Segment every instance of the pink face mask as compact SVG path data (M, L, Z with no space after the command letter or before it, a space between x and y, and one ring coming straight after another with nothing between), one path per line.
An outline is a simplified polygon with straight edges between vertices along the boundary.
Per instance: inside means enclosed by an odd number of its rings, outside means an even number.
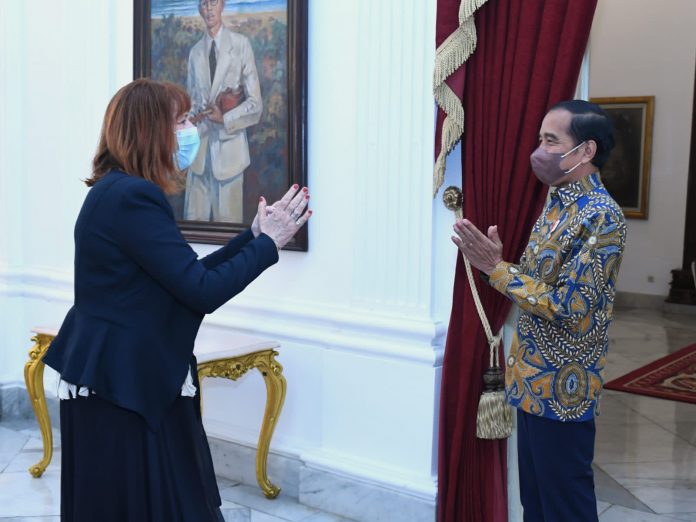
M573 171L583 162L581 161L569 170L563 170L560 166L561 161L567 156L572 153L586 142L583 141L571 150L563 154L559 153L551 153L546 151L539 147L530 155L530 160L534 173L541 182L547 185L551 186L559 180Z

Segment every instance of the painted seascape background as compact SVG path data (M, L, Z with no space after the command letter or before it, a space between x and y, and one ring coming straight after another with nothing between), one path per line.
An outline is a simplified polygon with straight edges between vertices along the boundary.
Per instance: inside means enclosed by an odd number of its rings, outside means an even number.
M244 223L250 224L255 214L260 193L273 202L289 187L287 121L287 2L283 0L226 0L222 23L232 30L249 38L254 52L264 106L260 123L247 129L251 162L244 175ZM194 0L152 0L151 17L152 64L151 75L153 79L170 81L186 87L188 55L193 45L204 36L204 24L198 12L198 2ZM177 218L181 220L184 194L169 197Z

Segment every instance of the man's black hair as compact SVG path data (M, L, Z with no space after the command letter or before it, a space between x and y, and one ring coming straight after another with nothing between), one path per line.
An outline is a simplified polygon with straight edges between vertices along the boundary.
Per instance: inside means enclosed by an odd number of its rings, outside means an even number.
M613 129L611 121L605 111L598 105L582 100L570 100L560 102L551 107L548 111L559 110L565 110L571 113L572 117L568 131L570 135L575 141L576 145L588 140L593 140L597 146L596 152L591 162L600 170L606 162L614 146Z

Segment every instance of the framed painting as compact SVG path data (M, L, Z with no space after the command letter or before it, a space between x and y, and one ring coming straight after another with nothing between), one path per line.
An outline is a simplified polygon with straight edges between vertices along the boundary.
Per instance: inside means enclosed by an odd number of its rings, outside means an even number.
M654 96L631 97L592 98L590 101L599 105L606 111L613 124L615 145L608 161L601 170L602 179L608 191L622 208L627 218L648 219L648 213L654 100Z
M191 242L222 244L252 224L260 195L272 202L280 198L294 182L302 186L307 184L306 154L307 52L307 0L134 0L134 77L149 77L182 85L191 96L192 104L190 118L198 128L201 141L199 153L188 170L184 192L169 197L183 235ZM306 225L285 248L293 250L307 251L307 229Z

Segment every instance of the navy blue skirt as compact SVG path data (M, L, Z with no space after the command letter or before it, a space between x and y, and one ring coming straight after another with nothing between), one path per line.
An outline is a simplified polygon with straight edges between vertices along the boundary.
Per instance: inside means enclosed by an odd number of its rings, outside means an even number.
M60 401L62 461L61 482L61 521L66 522L224 522L220 509L221 503L208 444L201 420L199 398L178 397L157 431L152 431L140 415L117 406L95 395Z

